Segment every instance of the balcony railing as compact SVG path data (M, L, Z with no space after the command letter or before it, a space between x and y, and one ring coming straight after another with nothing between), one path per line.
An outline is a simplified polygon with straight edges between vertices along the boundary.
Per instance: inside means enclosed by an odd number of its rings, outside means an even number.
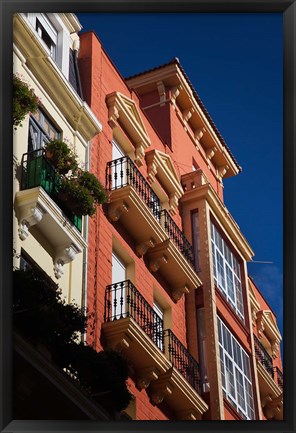
M82 217L71 214L67 210L63 208L63 203L58 199L58 195L61 184L61 175L58 174L52 164L47 160L43 149L39 149L22 155L21 189L24 190L36 187L41 186L63 211L69 220L74 224L77 229L81 232L82 228Z
M193 249L191 245L180 229L174 221L166 210L162 210L160 213L161 215L160 220L163 227L171 239L186 259L191 265L194 269L194 256Z
M146 180L128 156L125 156L109 162L108 161L106 171L106 187L109 191L118 189L129 185L133 187L140 197L146 204L155 217L160 223L172 241L194 269L194 259L193 248L182 232L166 210L162 210L160 200L154 192Z
M283 374L279 369L278 367L274 367L274 378L279 387L283 390Z
M140 197L145 203L153 214L157 220L159 220L161 207L160 201L144 177L140 172L132 161L128 156L125 156L109 162L108 161L106 171L106 188L109 190L115 190L129 185L133 187Z
M255 352L257 360L263 365L263 366L270 375L273 379L274 377L274 371L273 367L272 358L271 357L255 335L254 334Z
M199 365L184 346L173 333L170 329L163 330L163 321L129 280L127 280L110 285L106 287L105 302L105 309L104 318L105 322L116 321L128 317L132 317L143 330L153 341L159 349L167 355L172 364L182 375L193 388L200 394L200 378Z
M169 359L173 365L199 394L201 393L200 380L200 376L199 365L197 361L193 358L185 347L178 339L170 329L165 330L165 345L168 349Z
M143 330L153 341L160 350L164 351L163 321L148 303L132 283L130 280L123 281L113 284L106 287L105 302L105 311L104 318L105 322L117 320L128 317L132 317Z

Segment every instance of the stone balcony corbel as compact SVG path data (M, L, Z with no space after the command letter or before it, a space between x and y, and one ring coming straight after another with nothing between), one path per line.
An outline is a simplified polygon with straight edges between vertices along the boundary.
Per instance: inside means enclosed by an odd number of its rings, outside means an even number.
M155 367L148 367L143 369L142 369L137 372L137 378L136 383L138 388L141 389L147 389L151 382L158 379L158 374L159 374Z
M280 415L281 411L282 411L283 399L283 395L281 394L280 396L272 398L268 398L265 403L263 407L263 412L267 419L272 419L276 417L276 415Z
M154 248L155 250L156 251L152 250L148 252L148 258L149 268L151 272L157 272L160 268L162 265L166 265L168 263L168 259L167 257L162 250L162 249L159 251ZM165 247L165 244L167 244L169 240L168 240L157 245L162 245L160 246Z
M18 230L20 239L25 241L30 233L29 229L34 227L34 232L32 229L32 236L34 236L39 232L44 240L51 246L50 253L52 257L54 266L54 271L56 278L60 278L63 274L63 266L68 263L74 260L76 254L81 253L87 244L81 233L76 228L65 215L61 209L42 187L41 186L19 191L16 193L14 207L19 226Z
M183 294L188 294L189 292L189 288L185 285L181 287L176 289L172 290L171 296L174 301L174 302L178 302L181 298Z
M46 211L43 207L38 204L26 207L22 207L20 212L19 213L19 227L18 231L20 239L23 240L27 239L29 235L29 228L39 223L43 217L46 212Z
M127 213L129 209L129 206L122 200L120 201L113 202L109 205L108 210L108 215L111 220L111 221L115 222L119 220L123 213Z
M79 252L76 247L72 244L70 244L72 245L59 247L55 252L54 259L53 258L54 268L54 273L56 278L58 279L64 274L63 270L63 266L68 263L74 260L75 256Z
M156 244L155 240L152 238L150 238L136 245L137 256L141 257L144 255L145 255L149 248L154 248Z

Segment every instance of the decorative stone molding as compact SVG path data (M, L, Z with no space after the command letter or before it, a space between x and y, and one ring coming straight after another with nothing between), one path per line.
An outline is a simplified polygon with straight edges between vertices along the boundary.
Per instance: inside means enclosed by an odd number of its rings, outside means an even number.
M262 404L264 414L265 416L268 420L273 419L274 419L276 415L280 414L281 410L282 410L283 400L283 395L281 394L280 396L276 397L267 396L264 400L264 407Z
M184 193L183 189L178 176L176 172L170 156L161 151L155 150L147 152L145 156L147 164L148 178L149 182L153 183L156 177L160 183L167 193L169 197L169 204L171 212L175 212L178 205L179 200Z
M130 137L131 142L135 148L135 162L137 165L141 165L145 150L150 146L151 142L143 122L139 113L136 102L119 92L114 92L106 96L106 101L108 108L108 121L112 129L116 127L123 128L127 136Z
M227 171L228 171L229 167L227 164L222 166L221 166L217 168L218 173L219 177L223 178Z
M257 312L257 319L256 323L260 339L264 334L269 341L271 345L272 357L275 358L278 356L279 348L281 337L279 330L274 317L271 311L267 310L261 310Z
M176 100L179 95L180 95L180 91L182 90L182 86L180 85L176 85L178 86L174 86L171 90L171 102L174 109L175 109L176 105Z
M149 248L151 248L155 247L155 243L156 244L153 238L147 239L149 240L144 241L136 246L136 250L139 257L142 257L147 252Z
M152 255L150 255L149 260L149 270L152 272L157 272L162 265L168 263L168 259L167 256L162 253L161 253L154 256Z
M177 416L179 420L189 420L194 421L198 419L201 419L201 415L197 416L195 411L187 410L188 411L184 410L186 411L181 411L177 412Z
M64 274L63 270L63 266L68 263L74 260L75 256L78 252L77 248L72 244L71 245L64 247L59 247L55 252L54 261L53 259L54 267L54 273L56 278L58 279Z
M25 240L29 235L29 227L33 226L39 223L43 217L46 212L39 204L36 204L36 206L28 207L23 207L22 210L19 215L19 231L18 229L19 236L21 240Z
M146 389L150 385L151 381L159 379L158 378L158 373L155 367L149 367L138 371L137 376L137 381L136 379L137 387L140 389Z
M166 101L166 95L165 86L163 82L164 81L159 81L156 83L158 92L160 99L160 106L164 106Z
M158 405L163 402L164 398L169 395L171 395L173 391L171 387L170 386L165 384L160 384L162 385L156 386L150 391L150 401L152 404L153 405Z
M128 212L129 206L123 201L120 202L115 202L110 204L108 208L108 215L111 220L111 221L115 222L119 220L123 212L125 213Z
M186 122L190 121L189 120L192 116L193 109L191 108L187 109L182 111L183 120Z
M275 340L271 342L271 346L272 356L274 359L277 358L279 351L279 342Z
M196 140L200 141L206 131L206 128L204 127L203 127L196 129L194 132L194 136Z
M184 286L173 290L171 296L174 301L177 302L180 300L183 294L187 294L189 293L189 289L185 284Z
M212 159L216 152L217 151L217 147L213 146L215 147L212 147L206 150L206 157L210 160Z

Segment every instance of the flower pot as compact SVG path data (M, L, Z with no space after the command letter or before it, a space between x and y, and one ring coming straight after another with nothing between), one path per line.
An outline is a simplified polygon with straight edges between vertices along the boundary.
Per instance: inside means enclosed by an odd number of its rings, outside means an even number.
M60 191L58 195L58 199L62 204L64 208L65 208L73 214L76 214L77 211L80 207L80 203L70 194L66 191Z

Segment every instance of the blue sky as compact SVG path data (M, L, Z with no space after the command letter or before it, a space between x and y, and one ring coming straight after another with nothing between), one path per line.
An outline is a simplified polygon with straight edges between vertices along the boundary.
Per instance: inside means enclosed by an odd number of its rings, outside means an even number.
M114 63L124 77L166 63L174 57L178 57L189 78L243 171L239 175L224 181L224 193L225 203L255 252L254 260L272 262L272 264L249 263L248 270L277 316L280 331L283 331L282 293L283 283L283 184L282 91L282 14L154 14L150 13L136 14L118 13L106 14L87 14L77 14L84 31L94 30Z

